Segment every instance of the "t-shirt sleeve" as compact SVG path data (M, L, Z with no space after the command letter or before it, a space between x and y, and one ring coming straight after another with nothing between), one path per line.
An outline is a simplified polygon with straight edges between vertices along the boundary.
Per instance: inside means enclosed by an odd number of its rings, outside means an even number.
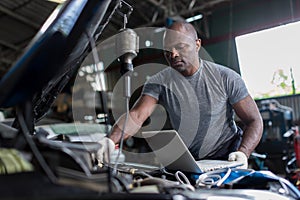
M147 95L152 97L156 99L157 100L159 100L159 94L160 94L159 90L159 86L155 84L150 83L146 83L143 88L142 95Z
M232 105L238 102L248 96L249 94L248 90L244 81L239 74L234 71L230 69L230 70L227 71L225 79L225 86L226 92L228 96L229 101Z
M161 92L161 85L160 81L157 76L153 76L149 78L144 85L142 92L142 95L147 95L152 97L156 99L157 100L159 100L159 96Z

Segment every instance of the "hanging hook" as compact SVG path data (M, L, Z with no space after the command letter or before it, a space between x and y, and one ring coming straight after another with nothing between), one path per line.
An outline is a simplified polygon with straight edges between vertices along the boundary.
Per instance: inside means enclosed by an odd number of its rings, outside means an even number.
M123 18L123 29L125 29L128 22L128 18L131 14L133 10L133 7L129 4L126 2L122 0L121 0L119 4L119 9L118 11L117 9L118 14L120 14ZM120 9L123 5L125 5L130 9L126 12L122 12Z

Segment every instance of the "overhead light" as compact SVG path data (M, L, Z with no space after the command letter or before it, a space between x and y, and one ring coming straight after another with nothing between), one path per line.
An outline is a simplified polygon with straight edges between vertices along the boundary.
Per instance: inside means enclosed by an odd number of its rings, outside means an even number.
M46 0L52 2L59 4L61 4L65 2L67 0Z
M150 40L146 40L145 42L145 46L148 47L149 47L153 44Z
M203 18L203 15L201 14L197 15L196 15L192 17L186 19L185 21L188 22L192 22L200 19Z
M158 27L160 28L156 28L154 31L154 33L158 33L164 31L165 31L166 28L164 27Z

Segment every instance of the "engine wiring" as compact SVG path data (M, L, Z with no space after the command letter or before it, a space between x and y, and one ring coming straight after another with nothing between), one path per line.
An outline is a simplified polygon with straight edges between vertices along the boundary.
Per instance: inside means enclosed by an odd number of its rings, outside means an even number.
M213 187L215 186L220 187L224 182L230 175L232 171L230 168L223 168L225 169L220 169L204 173L199 176L196 182L196 186L199 187ZM225 171L225 175L222 177L220 174L224 173Z

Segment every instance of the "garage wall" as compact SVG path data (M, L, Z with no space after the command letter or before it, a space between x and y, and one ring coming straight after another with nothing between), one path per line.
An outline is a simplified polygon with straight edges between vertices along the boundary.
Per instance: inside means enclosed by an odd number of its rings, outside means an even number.
M208 19L210 37L203 40L203 46L208 52L215 62L226 65L238 72L240 72L239 68L235 42L234 39L237 36L257 31L300 20L300 0L236 0L235 5L225 6L214 12Z

